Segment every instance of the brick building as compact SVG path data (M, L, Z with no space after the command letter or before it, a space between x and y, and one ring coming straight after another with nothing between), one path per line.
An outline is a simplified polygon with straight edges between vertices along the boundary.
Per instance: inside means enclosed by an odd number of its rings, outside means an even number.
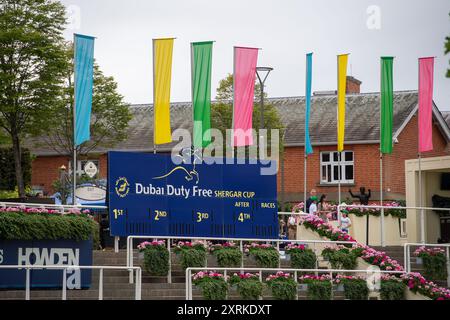
M379 161L380 101L380 93L360 93L360 81L348 76L347 83L345 144L341 162L342 178L341 184L343 200L348 196L348 189L358 190L361 185L372 190L372 199L379 199L380 191L379 175L380 171ZM339 166L336 149L336 111L337 101L336 92L314 93L312 100L310 130L314 153L308 157L307 191L315 187L319 193L327 193L329 199L337 199L337 183ZM405 199L405 160L417 158L418 129L417 125L418 91L402 91L394 93L394 147L392 155L384 155L384 199ZM284 159L281 163L278 173L278 185L279 199L288 202L303 200L304 144L304 119L305 97L286 97L267 99L278 111L285 128L284 142L285 148ZM42 144L37 138L28 141L26 146L36 155L32 170L32 185L49 193L53 192L51 185L54 180L58 179L58 169L61 165L70 166L70 156L61 156L51 148ZM133 118L130 122L127 140L118 144L113 150L126 151L153 152L153 105L131 105ZM425 153L422 157L450 155L450 125L445 122L450 120L450 115L441 113L435 104L433 110L433 151ZM191 103L172 103L171 108L171 129L182 128L192 130L192 110ZM80 173L86 160L94 160L98 166L100 177L106 178L107 168L106 149L97 148L87 156L81 156L77 167ZM159 152L168 152L176 143L158 147Z

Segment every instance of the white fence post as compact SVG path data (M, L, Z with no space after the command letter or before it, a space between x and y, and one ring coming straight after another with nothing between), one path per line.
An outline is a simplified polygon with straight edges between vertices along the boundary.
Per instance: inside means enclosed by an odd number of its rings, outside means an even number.
M26 268L26 291L25 298L26 300L30 300L30 268Z
M62 300L66 300L67 296L67 268L64 268L63 271L62 292Z
M99 271L99 300L103 300L103 269L102 267Z

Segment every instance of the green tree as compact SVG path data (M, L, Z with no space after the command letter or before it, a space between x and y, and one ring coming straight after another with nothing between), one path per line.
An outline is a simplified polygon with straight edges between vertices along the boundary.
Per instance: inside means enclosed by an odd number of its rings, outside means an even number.
M91 124L90 128L91 134L91 139L77 147L77 154L86 155L96 147L109 148L126 139L128 124L132 117L131 113L128 106L124 101L122 96L117 92L117 84L113 77L109 77L105 76L98 66L94 64L94 84L92 105ZM72 155L74 150L73 135L73 109L74 99L73 72L73 63L67 72L64 90L55 108L50 128L43 138L46 144L59 154L66 155ZM68 50L68 56L73 58L73 50Z
M450 53L450 36L447 36L446 39L445 50L445 54L446 54ZM447 69L447 73L446 76L450 78L450 69ZM449 15L450 17L450 12Z
M15 173L20 198L25 196L25 192L21 156L21 140L29 134L37 134L47 129L53 105L61 90L60 86L63 73L67 68L64 48L63 33L65 22L65 8L61 3L50 0L1 0L0 5L0 126L9 135L14 152Z
M226 130L232 128L232 121L233 109L232 105L233 95L233 75L228 73L227 77L221 80L217 89L216 98L217 102L211 105L211 127L218 129L221 131L224 137ZM282 138L283 140L283 125L276 109L269 101L264 100L264 128L268 130L268 141L270 141L270 129L280 129L280 153L283 149ZM260 124L260 83L255 83L254 96L255 98L252 119L252 126L258 131ZM266 91L263 95L267 96Z

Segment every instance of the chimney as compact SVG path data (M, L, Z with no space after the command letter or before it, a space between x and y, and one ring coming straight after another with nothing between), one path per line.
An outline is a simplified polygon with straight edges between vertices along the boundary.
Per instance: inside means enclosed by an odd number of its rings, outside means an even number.
M359 94L360 92L360 86L362 82L352 76L347 76L346 81L346 93L351 94Z

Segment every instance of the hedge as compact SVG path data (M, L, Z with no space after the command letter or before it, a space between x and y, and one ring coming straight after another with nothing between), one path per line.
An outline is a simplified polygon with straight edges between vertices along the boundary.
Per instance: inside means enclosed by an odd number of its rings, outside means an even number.
M0 239L5 240L74 240L78 241L93 238L93 242L96 247L99 241L99 228L97 223L89 216L85 214L67 214L63 215L57 214L34 214L19 212L0 212Z

